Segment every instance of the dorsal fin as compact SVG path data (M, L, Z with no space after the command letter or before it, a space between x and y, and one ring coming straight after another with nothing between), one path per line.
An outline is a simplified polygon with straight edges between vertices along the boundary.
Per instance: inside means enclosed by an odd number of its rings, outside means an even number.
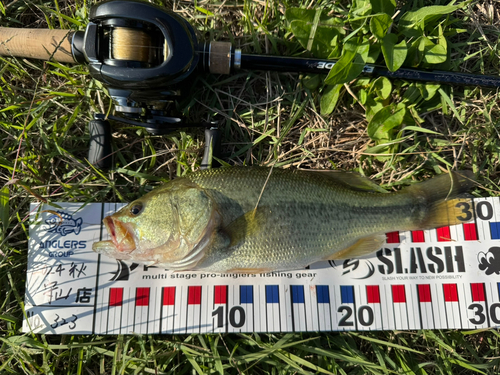
M388 193L388 192L372 181L356 172L332 171L311 171L311 172L333 180L338 183L349 186L352 189L365 192Z

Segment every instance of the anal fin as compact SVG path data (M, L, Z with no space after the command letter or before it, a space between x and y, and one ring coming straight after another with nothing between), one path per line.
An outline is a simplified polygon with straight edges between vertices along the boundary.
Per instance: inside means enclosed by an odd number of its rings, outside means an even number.
M329 256L324 258L324 260L330 260L347 259L360 257L371 253L377 250L379 250L386 239L386 234L377 234L379 235L370 236L362 238L357 241L352 245L347 248L337 252Z
M227 273L239 273L252 274L265 273L272 272L273 270L269 268L235 268L224 271Z

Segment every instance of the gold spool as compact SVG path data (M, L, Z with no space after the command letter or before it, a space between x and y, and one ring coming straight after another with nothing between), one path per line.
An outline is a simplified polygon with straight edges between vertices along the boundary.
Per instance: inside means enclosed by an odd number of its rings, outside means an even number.
M122 27L117 27L112 30L111 39L111 53L113 59L144 62L148 62L150 60L151 46L151 39L147 32L137 29Z

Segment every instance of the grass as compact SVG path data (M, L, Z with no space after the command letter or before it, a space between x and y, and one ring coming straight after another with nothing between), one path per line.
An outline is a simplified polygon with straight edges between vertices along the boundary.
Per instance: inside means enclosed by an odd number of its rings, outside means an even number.
M0 374L207 374L211 373L252 374L324 373L343 374L497 374L500 370L499 334L497 330L467 331L434 331L292 334L256 334L153 336L50 336L21 333L25 275L27 263L29 203L41 200L77 202L130 201L164 180L197 170L203 153L203 132L195 129L176 131L166 136L152 136L137 128L115 125L113 139L115 169L108 171L95 170L86 160L88 136L87 124L95 111L108 112L111 102L101 84L92 80L85 67L12 58L0 58L0 217L2 222L0 260ZM321 117L319 107L320 93L298 75L284 72L243 72L227 77L201 77L191 92L177 107L191 122L219 118L223 135L224 161L231 165L275 165L285 168L303 168L357 170L392 190L414 179L421 180L450 169L472 169L478 176L479 185L472 193L476 196L499 196L500 114L498 91L489 89L442 86L439 96L441 105L419 114L423 121L421 126L440 134L415 133L400 141L396 153L383 158L373 151L374 143L366 133L367 123L362 105L356 100L356 85L344 92L332 115ZM213 39L230 40L247 52L303 55L302 49L287 30L283 12L289 6L329 7L333 2L265 1L216 2L212 1L192 2L174 0L165 4L190 21L204 35ZM499 75L500 3L474 0L456 15L464 32L451 38L451 69L476 73ZM90 3L83 1L8 0L0 5L0 26L22 27L83 28ZM399 9L447 3L439 0L398 1ZM350 2L342 0L333 5L346 10Z

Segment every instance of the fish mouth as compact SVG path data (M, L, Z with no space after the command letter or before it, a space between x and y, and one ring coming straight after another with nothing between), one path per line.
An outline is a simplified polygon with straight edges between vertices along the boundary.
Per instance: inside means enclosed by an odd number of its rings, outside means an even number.
M112 242L116 248L117 251L123 253L129 253L137 248L135 242L130 226L108 216L109 217L104 218L103 222L111 237Z

